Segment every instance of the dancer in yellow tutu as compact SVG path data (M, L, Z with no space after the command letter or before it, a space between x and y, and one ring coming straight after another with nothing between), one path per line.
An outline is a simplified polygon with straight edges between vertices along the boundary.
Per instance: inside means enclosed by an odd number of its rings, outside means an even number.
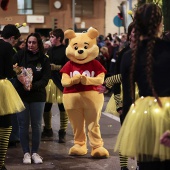
M115 151L120 151L122 155L125 155L131 157L136 157L139 162L139 170L170 170L170 149L160 143L160 136L168 129L170 129L170 116L169 112L170 108L170 80L168 79L169 75L170 51L170 42L158 38L161 36L163 27L162 12L158 5L151 3L149 4L145 4L138 8L135 14L134 20L135 24L135 45L133 49L124 55L121 65L121 70L123 93L123 112L124 116L127 114L118 136L115 148ZM138 84L140 98L135 101L134 93L135 91L135 82Z
M114 95L113 93L106 107L106 111L107 111L115 115L116 116L120 117L120 122L122 126L125 117L124 116L122 113L122 104L123 106L122 99L122 84L121 86L122 79L121 81L120 67L123 55L129 50L133 47L134 43L134 22L132 22L128 27L128 33L127 37L128 37L127 41L129 42L128 46L127 46L121 50L118 54L118 58L116 62L115 70L115 74L113 76L109 77L105 80L105 86L107 89L111 89L113 85L113 89ZM119 152L120 164L121 170L128 170L128 157L123 155ZM137 85L135 91L136 95L136 99L138 95L138 90Z
M12 45L14 41L15 41L20 37L20 33L16 26L10 24L5 26L2 32L2 39L0 39L0 102L0 152L0 170L6 170L4 163L8 145L9 137L12 129L11 122L11 115L17 112L24 110L24 105L15 89L12 84L9 80L10 79L15 75L13 71L13 64L12 60L13 54L13 49Z

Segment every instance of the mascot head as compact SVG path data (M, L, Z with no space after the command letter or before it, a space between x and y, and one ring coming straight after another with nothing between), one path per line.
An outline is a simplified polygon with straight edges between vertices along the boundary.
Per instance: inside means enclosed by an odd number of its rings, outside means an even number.
M87 30L87 32L80 33L76 33L72 30L66 30L64 33L65 37L69 39L69 44L66 49L66 56L72 61L78 64L83 64L95 59L98 55L99 51L99 49L96 43L96 38L97 38L99 34L97 30L91 27Z
M7 5L8 7L9 0L0 0L0 5L2 9L2 10L6 11L7 9Z

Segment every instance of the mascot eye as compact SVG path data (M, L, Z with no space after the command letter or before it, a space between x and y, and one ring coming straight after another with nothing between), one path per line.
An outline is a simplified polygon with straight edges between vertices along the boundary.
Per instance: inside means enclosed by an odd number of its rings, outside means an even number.
M88 46L84 46L84 49L88 49Z
M74 47L75 50L78 50L78 47Z

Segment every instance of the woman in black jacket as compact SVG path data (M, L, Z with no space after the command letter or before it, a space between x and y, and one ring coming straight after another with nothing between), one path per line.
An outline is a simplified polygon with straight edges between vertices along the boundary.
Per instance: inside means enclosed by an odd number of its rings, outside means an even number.
M20 140L21 144L24 154L23 163L27 164L31 164L31 157L34 163L43 163L42 158L37 154L39 147L41 139L41 127L42 119L46 98L46 92L45 88L49 80L50 76L50 63L48 57L44 53L44 49L42 39L38 33L32 33L27 37L25 49L20 51L14 55L14 64L17 64L18 67L27 69L31 69L33 74L33 78L32 83L27 86L26 82L23 81L22 76L18 75L18 80L15 87L19 94L26 108L24 111L17 113L20 131ZM30 120L31 118L32 136L32 147L30 150L29 141L29 126Z

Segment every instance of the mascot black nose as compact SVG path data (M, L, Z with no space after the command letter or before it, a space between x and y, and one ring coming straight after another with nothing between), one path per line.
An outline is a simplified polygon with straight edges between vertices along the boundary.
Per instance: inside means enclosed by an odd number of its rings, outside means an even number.
M82 50L78 50L78 53L81 54L85 51Z

